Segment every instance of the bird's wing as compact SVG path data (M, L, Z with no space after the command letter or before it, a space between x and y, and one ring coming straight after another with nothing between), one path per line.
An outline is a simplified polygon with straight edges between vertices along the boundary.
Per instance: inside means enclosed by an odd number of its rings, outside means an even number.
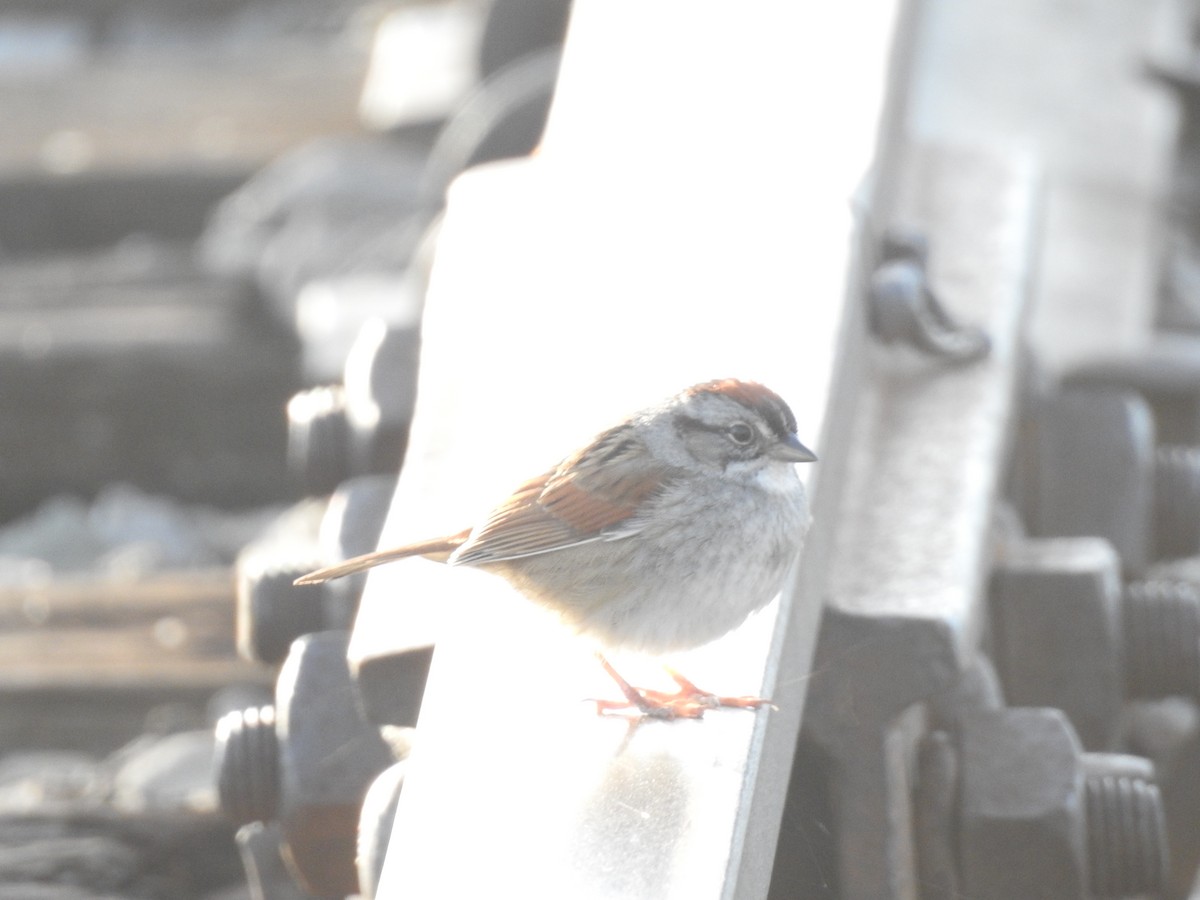
M449 560L452 565L468 565L500 561L546 553L589 542L624 538L637 533L642 525L636 514L643 502L660 487L671 472L655 461L640 443L629 434L628 426L619 426L599 436L596 441L554 469L522 485L506 502L494 510L485 522L475 529Z

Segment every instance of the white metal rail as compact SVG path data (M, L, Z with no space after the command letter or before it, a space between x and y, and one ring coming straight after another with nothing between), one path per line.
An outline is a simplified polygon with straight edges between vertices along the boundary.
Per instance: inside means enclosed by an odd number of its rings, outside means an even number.
M368 582L351 655L437 638L438 643L379 895L405 897L763 897L766 893L809 672L820 599L815 593L833 511L862 323L846 300L857 271L852 198L873 162L898 5L890 0L852 4L644 2L640 0L576 0L556 99L541 154L530 160L471 171L453 187L437 253L425 317L420 393L409 453L383 543L459 529L518 483L625 413L696 381L729 376L762 380L787 397L822 461L808 476L817 521L797 578L769 608L736 633L677 662L699 683L728 692L770 695L777 710L712 712L702 720L639 726L597 717L582 699L613 693L583 643L563 635L493 577L414 560L375 571Z

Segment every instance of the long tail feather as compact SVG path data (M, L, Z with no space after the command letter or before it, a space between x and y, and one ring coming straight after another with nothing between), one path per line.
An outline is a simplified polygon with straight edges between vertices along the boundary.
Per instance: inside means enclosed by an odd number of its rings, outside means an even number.
M421 556L437 561L444 562L465 539L468 531L448 538L441 538L361 555L327 567L322 568L304 575L294 581L295 585L317 584L357 573L390 562L410 557Z

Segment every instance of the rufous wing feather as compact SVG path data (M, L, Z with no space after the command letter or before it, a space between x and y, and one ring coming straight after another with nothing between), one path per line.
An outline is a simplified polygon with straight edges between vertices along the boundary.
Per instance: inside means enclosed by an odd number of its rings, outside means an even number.
M624 424L604 433L585 449L565 460L557 468L523 484L506 502L494 510L485 522L475 530L449 560L452 565L475 565L541 554L592 541L632 535L637 531L636 513L647 497L662 486L669 474L630 433L630 427Z
M629 425L620 425L599 436L593 443L552 470L523 484L476 529L449 537L368 554L312 572L296 580L296 585L313 584L353 574L398 559L421 556L456 565L479 565L555 551L591 541L624 538L638 532L636 514L643 502L671 476L630 433Z

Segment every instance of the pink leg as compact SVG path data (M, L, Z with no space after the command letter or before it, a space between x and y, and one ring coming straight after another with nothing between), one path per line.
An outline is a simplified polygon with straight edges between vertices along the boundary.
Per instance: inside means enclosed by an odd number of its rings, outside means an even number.
M727 697L712 694L701 689L680 673L669 666L664 666L665 670L668 674L679 686L680 690L679 694L691 697L695 702L707 704L710 708L726 707L731 708L754 709L772 705L768 699L752 696Z
M598 714L636 715L643 717L666 719L685 718L701 718L706 710L722 707L757 709L764 705L769 705L769 701L755 697L722 697L703 691L679 673L668 667L666 671L679 686L679 692L671 693L634 687L617 672L603 655L597 652L596 656L600 664L625 695L626 701L596 700Z

